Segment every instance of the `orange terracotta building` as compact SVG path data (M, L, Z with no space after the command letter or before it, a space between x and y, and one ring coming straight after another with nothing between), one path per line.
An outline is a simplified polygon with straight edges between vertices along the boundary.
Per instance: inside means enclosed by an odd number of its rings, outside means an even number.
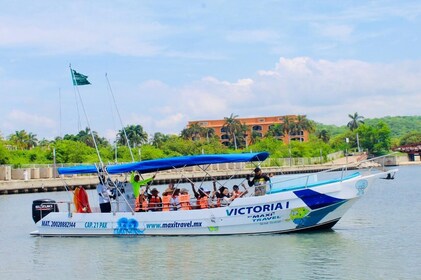
M263 138L269 130L272 125L279 124L283 124L285 119L288 118L291 123L294 123L297 119L297 115L290 115L286 116L276 116L264 117L242 118L235 118L240 122L248 127L248 132L246 138L249 145L251 139L250 135L253 133ZM203 127L208 128L213 128L216 135L220 138L221 143L225 144L229 142L229 137L224 129L225 119L220 120L209 120L189 121L187 127L190 127L191 125L196 123ZM295 133L290 133L290 135L287 134L278 138L283 141L287 144L289 139L293 141L293 140L304 141L302 142L308 141L309 132L305 130Z

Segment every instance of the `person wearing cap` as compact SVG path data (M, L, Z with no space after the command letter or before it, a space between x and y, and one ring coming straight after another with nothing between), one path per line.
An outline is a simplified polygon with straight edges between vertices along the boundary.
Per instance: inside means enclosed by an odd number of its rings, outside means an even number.
M173 192L172 190L166 189L162 194L162 211L167 212L165 211L170 211L170 204Z
M151 191L151 193L147 193L147 197L149 202L148 205L148 210L153 212L162 210L162 200L160 196L159 198L159 191L155 188L154 187ZM147 188L148 190L148 187Z
M174 183L171 181L168 186L163 193L164 196L164 193L170 193L172 196L173 191L174 193L175 188Z
M260 168L261 167L256 167L254 170L254 177L251 179L249 174L246 178L250 187L253 186L255 187L255 196L265 195L266 193L266 186L267 182L270 182L270 179L268 175L264 174Z
M190 202L190 196L187 189L186 188L182 188L180 191L179 199L180 207L181 210L191 210L192 208Z

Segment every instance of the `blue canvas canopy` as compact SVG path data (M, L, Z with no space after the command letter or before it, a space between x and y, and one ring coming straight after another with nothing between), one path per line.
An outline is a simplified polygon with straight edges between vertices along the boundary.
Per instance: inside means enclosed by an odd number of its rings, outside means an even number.
M80 166L65 167L61 167L57 169L58 173L62 175L82 174L84 174L97 173L98 171L96 166L94 165L78 165Z
M223 163L248 162L257 161L264 161L270 154L266 152L259 153L229 154L197 155L191 156L185 156L143 161L131 163L107 166L106 169L109 174L116 174L125 173L133 171L136 171L140 173L147 173L161 171L176 168L178 168L199 165L203 165ZM59 174L74 174L97 173L97 169L95 165L86 166L64 167L58 169Z

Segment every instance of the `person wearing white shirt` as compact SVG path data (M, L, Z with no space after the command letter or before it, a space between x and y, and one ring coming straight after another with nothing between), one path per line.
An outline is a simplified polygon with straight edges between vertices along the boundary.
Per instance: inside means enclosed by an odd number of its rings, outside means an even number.
M106 178L102 175L100 176L99 177L99 183L97 186L97 192L99 196L99 203L100 209L102 213L107 213L111 212L111 208L110 195L112 195L110 191L106 185L104 185L105 179Z

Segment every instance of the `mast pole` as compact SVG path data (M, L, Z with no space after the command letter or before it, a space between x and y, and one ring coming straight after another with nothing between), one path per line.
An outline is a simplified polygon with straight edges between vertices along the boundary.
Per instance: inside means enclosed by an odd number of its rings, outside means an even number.
M90 124L89 119L86 112L82 98L76 82L75 83L75 78L70 64L70 69L72 76L74 87L75 87L78 94L79 98L87 123L95 148L99 160L101 165L101 169L104 166L101 158L97 144L92 130Z
M110 84L107 73L105 75L110 93L112 97L117 114L119 118L120 123L126 139L130 154L133 162L135 161L134 158L131 147L130 142L123 124L122 119L117 106L113 92L113 91Z

